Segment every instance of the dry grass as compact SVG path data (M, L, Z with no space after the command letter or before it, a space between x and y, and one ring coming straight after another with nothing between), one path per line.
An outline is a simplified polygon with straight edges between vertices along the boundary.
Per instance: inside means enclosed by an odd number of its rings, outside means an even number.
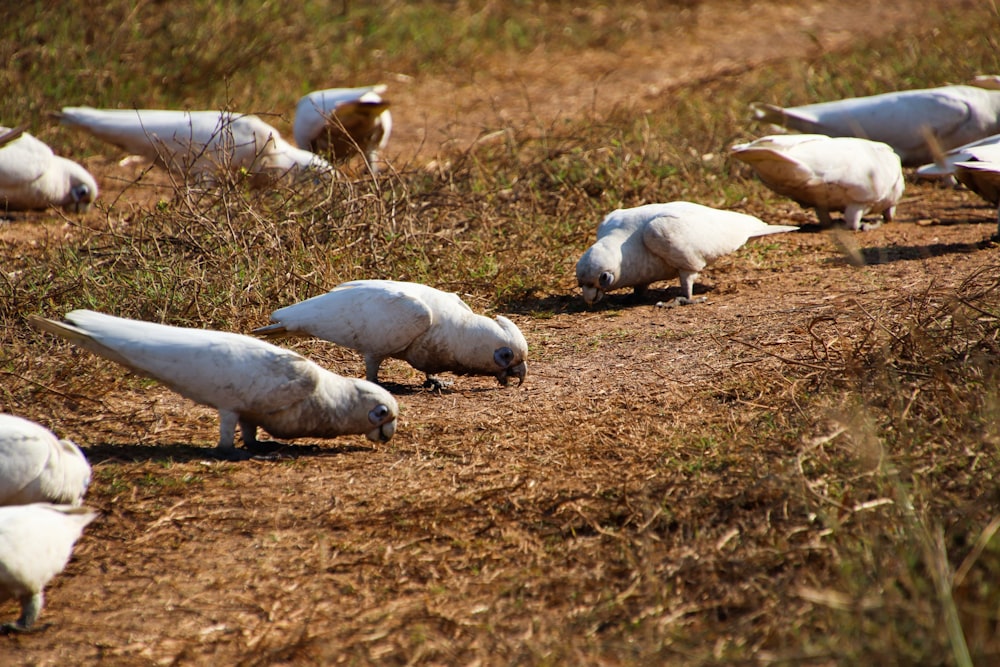
M925 23L907 24L888 39L754 68L692 69L665 94L557 115L511 116L490 90L440 147L401 135L407 151L381 176L283 183L257 192L238 180L204 192L154 171L118 166L99 144L52 129L67 151L91 152L104 192L98 212L73 220L52 212L16 216L0 233L1 408L42 422L83 445L96 470L89 499L105 516L87 531L68 570L52 587L41 634L6 638L0 648L24 664L761 664L964 664L965 650L978 665L997 660L1000 391L1000 284L993 211L968 193L910 183L898 223L841 240L813 229L753 243L706 272L697 287L709 304L669 311L619 295L587 310L576 295L573 266L602 214L617 206L680 198L745 210L774 223L809 223L813 216L775 197L722 155L726 146L749 135L744 104L753 99L786 102L954 80L997 69L995 48L948 49L951 39L972 45L995 14L961 3L948 18L950 36ZM154 384L27 329L24 316L87 307L138 318L247 332L277 307L360 277L418 280L460 292L477 311L509 313L530 340L531 368L523 388L502 390L486 379L462 378L444 394L417 390L422 376L400 362L386 368L403 408L398 436L376 449L355 439L285 445L277 462L219 463L203 456L217 436L216 416ZM560 2L536 13L458 3L449 16L498 50L492 58L463 43L455 50L501 81L515 69L527 101L550 100L550 77L578 59L593 67L616 46L604 26L639 21L651 35L693 40L700 18L733 9L719 2L609 9L587 4L572 12L573 38L546 29L549 61L529 79L520 65L538 54L522 47L565 10ZM323 81L324 57L281 55L311 20L324 35L376 25L367 6L324 20L257 5L239 20L216 3L189 3L192 15L212 14L221 35L261 34L213 61L208 51L178 59L201 64L212 103L269 110ZM115 85L155 105L182 105L193 74L163 70L160 90L111 64L101 71L74 42L65 47L87 72L91 98L79 99L79 80L31 91L23 77L40 71L63 30L30 24L22 7L9 83L34 109L81 102L110 103ZM338 74L374 78L393 71L428 75L400 93L434 106L440 80L464 69L443 57L428 28L443 12L439 3L384 3L381 10L414 22L380 56L366 55L357 41L339 46ZM162 21L148 49L159 54L186 25L180 6L126 15L109 3L110 43ZM360 376L360 358L317 341L295 347L332 370ZM281 64L304 75L276 90L255 85ZM235 67L263 43L260 68Z

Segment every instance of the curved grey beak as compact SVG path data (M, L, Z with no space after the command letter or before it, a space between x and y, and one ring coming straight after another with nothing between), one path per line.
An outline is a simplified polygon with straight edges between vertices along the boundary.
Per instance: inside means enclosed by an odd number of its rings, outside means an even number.
M496 376L502 386L507 386L510 377L515 377L519 379L517 387L522 385L526 374L526 362L520 362L522 363L509 367Z

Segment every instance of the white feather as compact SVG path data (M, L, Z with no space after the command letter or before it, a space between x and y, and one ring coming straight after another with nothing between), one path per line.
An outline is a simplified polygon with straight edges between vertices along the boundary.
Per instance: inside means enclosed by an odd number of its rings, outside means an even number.
M344 160L361 150L373 168L377 167L378 154L388 143L392 127L392 116L382 95L386 89L385 85L354 88L338 88L315 91L301 98L298 103L293 128L293 135L298 145L337 160Z
M702 270L719 258L740 248L752 237L797 230L795 226L769 225L750 215L716 209L685 201L676 201L670 203L652 204L626 209L619 209L607 215L597 228L597 241L582 256L576 266L577 279L587 304L599 301L609 290L634 287L639 294L654 282L679 277L684 296L678 303L692 303L693 284Z
M38 503L34 504L0 507L0 603L12 599L19 601L23 610L17 623L3 625L6 630L30 630L41 611L44 603L44 587L65 568L73 549L83 530L99 514L89 508Z
M802 206L816 209L822 223L831 224L829 211L843 211L846 225L851 229L872 229L882 222L861 224L862 217L870 212L881 214L886 221L891 220L904 190L904 178L899 158L888 145L863 139L847 137L832 138L825 135L802 134L798 135L772 135L732 147L732 156L752 166L766 186L779 194L790 197Z
M68 159L55 155L49 146L25 132L18 137L0 146L0 208L12 210L42 209L55 205L77 213L86 211L99 194L96 180L84 167ZM9 128L0 127L0 133L5 133Z
M998 224L997 237L1000 238L1000 145L991 145L971 148L967 150L969 160L955 164L955 177L964 185L988 202L998 206Z
M57 438L52 432L40 425L17 416L0 414L0 505L13 505L46 502L77 505L81 503L91 480L91 467L81 450L71 441Z
M960 162L974 160L973 149L991 146L1000 145L1000 134L995 134L988 137L948 150L940 158L935 158L935 162L922 165L916 169L916 175L925 178L945 178L953 176L956 169L955 165Z
M245 445L255 445L257 426L280 438L312 437L327 438L340 435L365 433L370 440L387 441L394 433L398 407L394 398L377 384L345 378L326 370L298 354L249 336L209 330L182 328L115 317L81 309L66 314L67 324L29 315L31 324L159 381L192 401L216 408L220 415L219 454L235 457L234 432L238 421Z
M519 329L507 318L500 316L493 319L474 313L457 295L417 283L380 280L360 280L342 284L330 292L275 311L271 315L272 324L253 331L264 336L301 335L314 336L362 352L365 357L367 378L375 383L381 361L390 357L402 359L429 375L440 372L496 376L503 385L511 375L523 380L526 370L527 344Z
M256 116L223 111L191 111L118 109L112 110L83 107L64 107L59 115L64 124L83 128L98 138L152 161L176 173L210 180L222 173L236 174L243 170L253 174L271 177L304 170L327 172L333 170L328 162L310 151L295 147L283 139L277 130Z
M952 85L935 88L903 91L786 108L765 104L752 104L753 113L758 120L784 126L800 132L864 138L888 144L898 153L905 167L931 162L935 155L925 136L930 132L942 150L947 150L1000 132L1000 92L975 86Z

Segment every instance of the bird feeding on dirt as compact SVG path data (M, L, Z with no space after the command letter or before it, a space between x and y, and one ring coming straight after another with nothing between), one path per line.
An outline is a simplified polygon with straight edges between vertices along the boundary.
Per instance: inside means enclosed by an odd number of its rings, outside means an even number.
M499 315L494 319L475 313L457 294L445 292L418 283L381 280L361 280L341 284L330 292L274 311L270 318L273 324L256 329L252 333L268 338L288 336L314 336L356 350L364 355L367 380L377 383L379 368L383 360L390 357L404 360L427 375L428 386L442 387L442 382L431 376L435 373L448 372L464 375L492 375L504 386L514 376L522 383L526 373L527 343L519 328L507 318Z
M899 157L887 144L851 137L833 137L812 134L766 136L751 142L733 146L731 150L734 157L749 164L767 187L779 194L789 197L802 206L814 208L821 223L832 226L830 211L844 211L844 224L852 230L877 228L882 222L862 223L862 217L870 212L880 214L887 221L891 221L904 190L904 178Z
M134 109L98 109L87 107L65 107L57 116L64 124L82 128L98 138L168 169L176 174L210 182L225 174L237 175L244 172L259 177L256 183L261 184L286 174L307 171L314 173L332 172L332 167L326 160L307 150L295 147L281 137L279 132L257 116L225 111L194 111Z
M94 178L85 168L69 159L55 155L50 147L22 129L0 128L0 209L13 210L45 209L51 206L60 207L70 212L81 213L87 211L98 195L98 187Z
M1000 206L1000 145L992 145L967 149L969 159L955 164L955 177L964 185L990 203ZM1000 208L998 208L998 223L997 238L1000 238Z
M633 287L639 295L653 282L679 277L683 296L676 298L672 304L681 305L703 302L706 298L693 299L693 286L701 271L719 258L742 247L749 238L797 230L795 226L769 225L755 217L737 212L716 209L685 201L676 201L616 210L606 216L597 228L597 241L585 251L576 266L576 276L586 304L594 304L610 290Z
M19 505L40 502L80 505L91 480L91 467L81 450L70 440L57 438L52 432L37 423L10 414L0 414L0 505Z
M160 382L188 399L218 409L220 418L220 436L216 453L223 458L236 459L250 456L234 447L235 426L239 424L244 445L249 449L257 444L257 427L262 427L272 436L282 438L314 437L323 438L364 433L371 441L388 441L395 431L398 407L394 398L380 386L363 380L344 378L321 367L294 352L248 336L218 331L176 327L121 318L86 310L68 312L65 323L30 315L30 324Z
M24 632L32 629L44 605L44 587L66 567L76 542L80 537L84 528L99 515L88 507L36 503L32 504L0 507L0 602L12 599L18 600L21 606L21 615L17 621L0 626L4 632Z
M951 85L936 88L902 91L787 108L757 103L750 105L756 119L789 128L800 132L863 138L888 144L898 153L904 166L917 166L934 160L934 150L947 150L1000 132L1000 92L975 86Z
M384 149L388 142L392 127L392 116L388 109L389 104L382 96L387 88L384 84L357 88L338 88L315 91L301 98L298 103L293 128L293 135L298 145L336 161L344 161L361 151L373 171L377 171L379 151Z

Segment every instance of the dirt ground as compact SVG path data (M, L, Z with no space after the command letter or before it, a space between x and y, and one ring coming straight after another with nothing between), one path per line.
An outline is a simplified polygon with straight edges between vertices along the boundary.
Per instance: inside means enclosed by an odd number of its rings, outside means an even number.
M749 246L704 273L697 288L708 304L667 310L653 304L677 293L666 284L639 303L620 293L592 311L574 305L576 286L550 298L557 315L546 319L511 313L530 343L529 375L523 387L501 389L490 379L458 378L453 389L440 394L417 390L422 376L401 363L389 363L385 377L399 387L402 414L395 439L377 448L360 439L294 444L278 462L221 463L203 455L217 438L217 416L156 385L137 392L110 392L93 405L75 400L72 419L55 425L83 445L97 475L90 502L104 513L82 539L67 570L50 585L41 633L0 638L0 663L34 665L386 663L477 664L552 661L547 635L578 629L582 648L601 644L594 608L610 602L568 587L569 572L615 582L621 563L587 557L588 546L604 538L605 493L635 498L634 521L659 526L654 501L685 505L685 478L660 474L656 434L716 424L733 439L763 411L781 414L795 407L736 392L742 378L785 382L780 356L798 357L809 346L817 318L831 317L824 339L834 341L837 318L877 310L890 300L953 289L974 270L1000 262L996 245L985 242L996 230L996 210L966 191L910 182L896 221L872 232L839 237L811 229ZM621 53L591 52L557 62L539 52L458 81L401 77L393 86L395 125L389 159L397 163L429 159L444 140L467 144L503 120L543 125L588 108L599 112L664 94L679 83L837 46L918 18L925 2L741 3L718 0L697 4L687 31ZM659 617L661 631L698 633L703 609L753 604L755 581L746 580L718 600L686 600L681 582L675 599L628 612L636 618ZM31 213L0 226L0 243L15 245L72 233L57 219ZM669 577L692 558L681 536L649 544L649 576ZM703 565L749 537L723 520L703 525L719 553L700 557ZM319 363L348 374L362 374L361 359L314 344L306 349ZM814 216L790 203L752 212L772 223L810 224ZM95 159L91 166L111 197L124 168ZM618 579L617 603L640 596L645 579ZM748 459L746 472L719 471L716 479L744 484L757 462ZM793 271L775 269L773 253L800 258ZM585 427L600 438L574 446L573 432ZM790 535L801 526L775 518L774 532ZM865 261L862 267L847 262L842 242ZM519 604L530 610L521 617L507 612ZM7 602L0 611L13 618L17 606ZM705 396L731 395L708 406ZM548 540L565 540L556 554ZM491 618L522 618L497 625Z

